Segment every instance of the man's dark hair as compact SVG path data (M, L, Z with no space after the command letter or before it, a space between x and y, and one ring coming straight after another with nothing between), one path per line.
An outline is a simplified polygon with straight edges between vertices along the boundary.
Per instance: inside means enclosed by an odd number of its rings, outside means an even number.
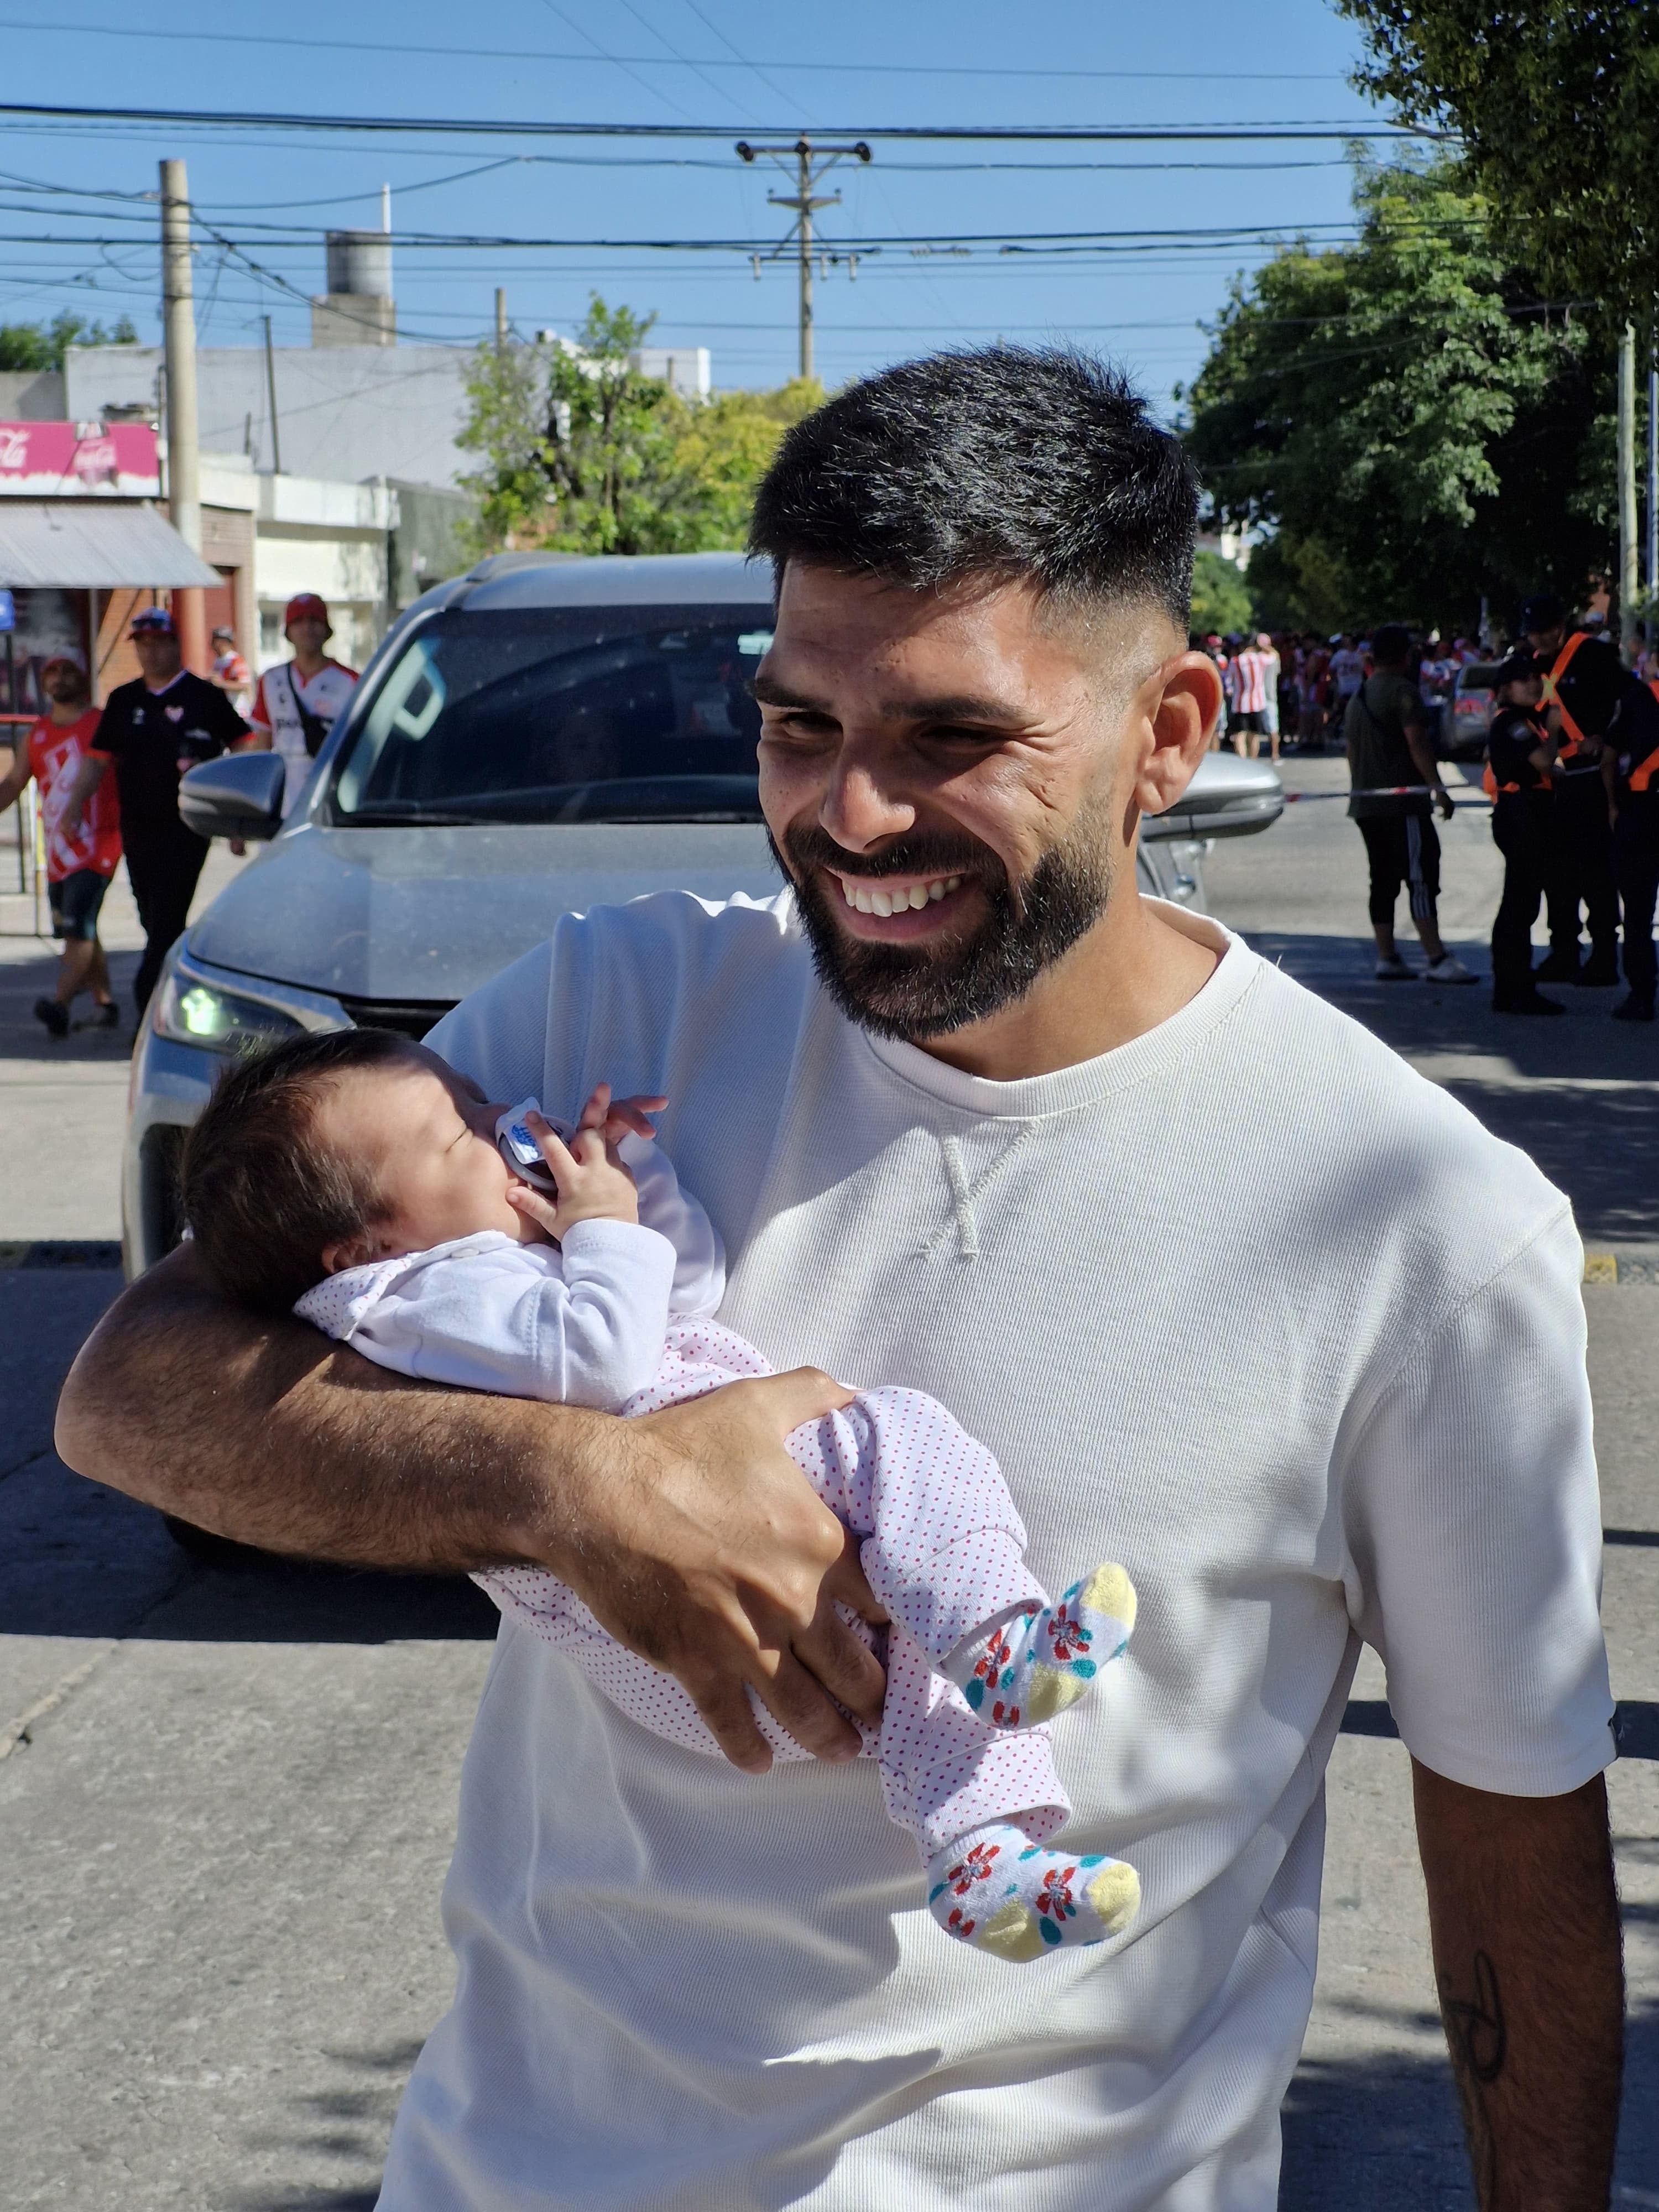
M890 368L853 385L788 431L757 492L750 539L751 550L771 558L779 578L793 558L919 590L936 589L975 574L1032 580L1043 596L1064 602L1152 599L1184 635L1188 626L1198 477L1180 442L1150 420L1145 401L1119 371L1077 351L998 346L941 354Z
M216 1285L226 1297L264 1314L283 1314L324 1276L323 1250L385 1218L384 1202L373 1181L356 1162L335 1158L321 1148L314 1136L315 1106L329 1082L344 1074L410 1060L410 1046L402 1036L384 1030L353 1030L290 1038L228 1066L186 1139L181 1169L182 1206L198 1254Z
M1371 657L1377 667L1393 669L1404 666L1410 656L1412 642L1410 633L1402 624L1386 623L1376 629L1371 640Z

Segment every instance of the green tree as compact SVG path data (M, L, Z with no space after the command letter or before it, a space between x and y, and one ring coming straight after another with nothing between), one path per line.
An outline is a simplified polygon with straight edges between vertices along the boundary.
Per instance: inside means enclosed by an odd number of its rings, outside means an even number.
M1659 106L1659 10L1640 0L1336 0L1340 10L1361 25L1371 59L1358 81L1412 122L1454 127L1462 138L1469 173L1488 199L1498 240L1560 295L1591 302L1605 325L1645 320L1653 307L1659 237L1659 163L1655 162L1654 116Z
M1473 625L1483 594L1506 612L1510 600L1548 580L1572 596L1610 559L1613 495L1610 454L1598 416L1611 403L1583 325L1543 309L1534 283L1495 243L1486 202L1444 161L1426 168L1361 167L1355 184L1361 234L1354 246L1324 252L1291 246L1234 289L1212 333L1210 355L1188 394L1190 442L1219 515L1265 539L1253 555L1249 585L1262 619L1334 629L1390 616L1462 629Z
M825 395L817 380L797 379L773 391L724 392L698 401L672 395L666 422L672 442L680 503L666 523L676 550L738 550L745 544L756 487L771 461L786 429L822 404Z
M551 544L586 553L666 552L737 548L744 544L754 489L787 427L822 402L820 386L799 380L768 393L734 392L689 400L632 365L655 319L607 306L597 295L570 347L479 346L468 382L469 414L458 442L483 457L483 466L461 481L479 501L473 550Z
M1190 629L1197 635L1242 633L1253 626L1253 606L1249 586L1237 565L1211 548L1200 548L1194 555Z
M660 512L671 501L672 452L665 423L666 383L641 374L630 360L655 320L623 307L611 309L596 293L574 343L545 349L480 345L468 384L470 416L457 442L485 455L486 467L461 481L480 500L480 532L487 544L534 544L556 538L572 551L633 553L657 550Z
M30 372L63 369L66 349L70 345L137 344L139 337L130 318L123 314L110 330L72 311L64 310L49 323L24 323L0 325L0 372Z

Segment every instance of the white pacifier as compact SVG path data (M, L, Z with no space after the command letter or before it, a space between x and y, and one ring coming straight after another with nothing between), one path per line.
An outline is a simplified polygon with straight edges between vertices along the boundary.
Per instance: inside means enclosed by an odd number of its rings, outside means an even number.
M549 1194L556 1193L556 1183L526 1117L532 1114L543 1115L538 1100L532 1096L499 1117L495 1127L497 1141L511 1169L525 1181ZM541 1115L568 1142L570 1128L551 1115Z

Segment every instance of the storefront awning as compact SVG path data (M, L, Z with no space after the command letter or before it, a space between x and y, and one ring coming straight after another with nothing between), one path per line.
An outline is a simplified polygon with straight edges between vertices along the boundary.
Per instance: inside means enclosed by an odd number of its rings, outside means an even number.
M214 586L222 582L219 572L200 559L161 514L146 505L75 500L38 501L0 498L0 586L107 590L125 587Z

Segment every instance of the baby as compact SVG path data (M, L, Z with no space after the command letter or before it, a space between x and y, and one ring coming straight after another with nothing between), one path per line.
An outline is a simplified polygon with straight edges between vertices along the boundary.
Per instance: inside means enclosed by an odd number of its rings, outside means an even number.
M639 1415L770 1370L754 1348L713 1321L726 1284L720 1239L653 1140L650 1118L666 1101L592 1094L577 1125L561 1134L531 1101L506 1112L428 1050L386 1032L355 1030L296 1038L228 1070L190 1136L183 1168L185 1210L203 1262L224 1294L260 1311L296 1313L381 1364L428 1381ZM864 1745L881 1770L889 1814L914 1838L927 1869L929 1908L946 1934L1009 1961L1103 1941L1127 1925L1139 1905L1139 1879L1123 1862L1048 1848L1072 1808L1054 1766L1047 1722L1085 1694L1101 1665L1122 1651L1133 1621L1134 1594L1122 1568L1103 1564L1053 1604L1024 1566L1025 1532L994 1458L934 1401L908 1389L878 1389L793 1432L787 1446L823 1500L860 1540L863 1571L890 1619L884 1718ZM545 1571L508 1566L477 1577L501 1607L562 1650L634 1721L672 1741L718 1756L717 1742L679 1684L615 1641L569 1589ZM806 1757L750 1694L759 1725L781 1758Z

